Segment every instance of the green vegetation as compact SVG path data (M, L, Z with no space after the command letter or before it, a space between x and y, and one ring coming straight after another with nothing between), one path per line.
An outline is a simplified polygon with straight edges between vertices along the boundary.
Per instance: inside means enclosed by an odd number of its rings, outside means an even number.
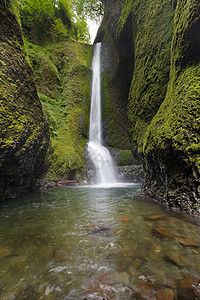
M148 6L143 0L133 11L134 16L138 16L134 20L137 30L134 34L134 41L135 47L134 52L135 62L132 82L129 94L129 115L131 140L133 148L142 154L143 141L144 135L153 117L159 108L165 97L167 89L167 85L169 80L170 64L170 59L171 41L173 29L173 15L174 13L170 1L167 0L163 1L157 0L155 1L148 2Z
M35 0L18 0L21 24L24 35L24 42L28 60L34 72L36 86L49 126L51 140L51 144L46 159L46 165L50 166L47 176L48 178L79 179L84 178L86 140L88 129L91 72L90 67L92 56L92 46L78 42L88 42L89 36L85 16L74 13L75 4L70 0L43 0L39 1Z
M27 62L23 45L20 27L15 14L14 2L4 1L0 3L0 17L1 21L0 34L1 38L0 47L1 58L0 63L0 130L1 134L0 141L1 150L0 161L0 190L1 200L8 198L13 198L23 194L31 189L36 180L41 174L44 169L44 160L45 154L49 145L49 138L48 125L42 110L42 106L39 100L34 83L34 78L32 70Z
M105 70L102 75L102 116L104 127L103 125L104 139L106 140L106 144L113 147L120 149L130 149L130 145L128 136L127 131L127 124L125 125L127 117L126 112L126 107L121 103L116 101L118 95L116 90L112 86L112 81L108 73ZM112 101L114 97L115 101Z
M18 0L21 23L24 35L28 40L30 42L40 45L46 45L56 41L60 41L68 39L70 36L77 40L87 42L89 41L89 33L87 27L86 21L83 17L79 17L74 13L71 0L40 0L42 1L34 0Z
M136 162L134 158L133 157L131 150L120 150L118 158L117 157L116 162L117 166L128 166L135 165Z
M128 130L132 151L135 157L143 160L146 174L142 190L149 195L166 202L171 206L178 206L185 210L192 211L199 211L200 175L200 156L199 151L200 147L199 130L200 122L199 118L200 112L199 100L200 96L200 7L199 1L143 0L117 0L113 2L106 2L106 10L105 17L98 33L97 39L102 40L106 47L106 58L109 57L109 65L104 73L103 89L106 105L104 113L107 120L110 115L113 122L110 126L116 128L115 121L116 107L120 102L120 97L128 110L128 122L124 123ZM119 97L118 87L122 88ZM117 92L112 92L113 86ZM108 125L108 133L110 129Z
M85 150L88 127L90 99L90 85L91 77L90 64L92 56L92 46L79 43L71 39L66 42L55 43L49 46L43 47L37 46L27 42L26 45L29 60L34 70L36 81L37 90L49 123L52 147L49 153L50 167L47 176L48 178L79 179L84 178L85 158Z
M103 0L74 0L73 2L75 9L76 7L77 14L83 17L88 17L97 21L99 21L103 15L104 11L104 5Z

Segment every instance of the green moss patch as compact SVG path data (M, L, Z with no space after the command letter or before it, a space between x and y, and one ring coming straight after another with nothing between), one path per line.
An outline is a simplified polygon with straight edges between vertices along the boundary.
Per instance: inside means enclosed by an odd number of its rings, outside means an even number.
M52 145L50 150L48 159L50 164L49 170L46 178L80 179L84 177L85 159L84 153L86 144L86 140L88 133L89 118L90 98L90 90L91 72L90 67L92 56L92 46L79 43L72 40L66 42L53 43L51 46L43 47L36 46L30 43L26 44L29 60L34 70L37 88L49 125Z

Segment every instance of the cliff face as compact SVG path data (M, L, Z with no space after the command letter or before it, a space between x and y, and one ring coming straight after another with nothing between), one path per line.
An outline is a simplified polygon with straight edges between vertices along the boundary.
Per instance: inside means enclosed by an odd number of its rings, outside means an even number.
M35 181L40 175L42 171L44 159L49 143L49 138L48 125L43 113L41 104L39 100L34 82L33 72L26 59L21 33L20 27L15 15L11 9L10 1L0 1L0 18L1 22L0 31L0 99L1 103L0 118L0 199L13 198L23 194L31 189Z
M132 150L135 156L143 160L145 173L145 178L143 186L143 192L172 206L178 206L185 210L192 211L198 211L200 198L200 141L199 134L200 122L199 118L200 110L200 80L199 76L200 68L200 5L198 1L189 1L153 0L149 1L129 0L123 1L117 0L109 1L105 0L105 16L95 41L102 41L107 55L111 57L111 63L107 68L107 72L110 76L110 96L114 106L121 102L122 112L128 115L128 127L123 120L124 127L129 136ZM120 89L119 98L115 97L112 89L117 90L116 86Z

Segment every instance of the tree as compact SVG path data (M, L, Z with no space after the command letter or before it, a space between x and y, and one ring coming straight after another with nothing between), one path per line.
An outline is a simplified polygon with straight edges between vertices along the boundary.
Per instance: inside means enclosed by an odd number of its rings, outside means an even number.
M26 38L30 41L34 43L44 44L54 39L59 40L71 36L75 38L80 41L89 42L89 35L85 19L81 16L74 12L74 8L72 4L72 0L18 0L22 27Z
M101 18L103 15L104 9L103 0L73 0L72 4L73 4L78 15L80 15L86 18L88 17L88 18L96 20L98 22Z

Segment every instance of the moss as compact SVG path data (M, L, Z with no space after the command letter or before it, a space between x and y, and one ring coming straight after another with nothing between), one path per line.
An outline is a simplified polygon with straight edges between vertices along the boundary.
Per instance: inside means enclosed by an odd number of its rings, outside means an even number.
M133 157L131 150L120 150L120 152L119 156L116 161L117 166L126 166L135 165L136 162L134 158Z
M165 97L169 78L170 64L170 57L171 43L173 28L173 11L171 6L171 2L166 0L167 1L152 1L147 3L142 1L132 10L135 18L134 21L134 25L136 28L134 31L134 69L131 87L129 94L129 105L128 112L130 124L130 132L132 139L132 147L140 153L142 153L142 146L144 135L149 124Z
M132 12L133 10L133 6L135 6L138 1L136 0L135 1L134 3L132 0L126 0L124 4L123 5L123 6L120 18L119 18L117 30L116 37L118 38L123 31L123 30L128 18Z
M8 2L3 1L0 5L0 11L1 25L0 32L1 38L0 45L1 61L0 66L1 72L6 76L1 76L0 95L0 129L1 133L0 144L1 149L0 162L1 167L0 172L1 199L9 198L13 198L23 194L31 190L36 179L42 172L44 157L49 144L49 139L48 126L42 110L42 107L38 97L34 81L33 73L27 61L26 61L20 28L15 15Z
M183 210L194 211L199 211L199 178L200 174L199 165L200 160L199 153L200 146L199 133L200 122L199 118L200 112L199 100L200 96L200 54L200 1L182 1L160 0L147 1L141 0L130 0L106 1L106 8L105 17L96 40L102 38L108 52L107 54L112 61L106 71L105 78L107 93L107 107L105 115L113 115L109 112L114 110L118 99L111 88L115 85L117 93L119 86L123 91L120 96L128 110L128 129L132 150L136 158L138 153L143 160L145 169L145 178L143 186L144 193L166 202L170 205L180 206ZM118 60L112 58L116 52L118 53Z
M128 136L126 131L126 127L124 124L124 119L126 119L126 113L123 109L123 104L119 103L113 101L113 96L115 92L111 88L112 84L111 83L111 79L107 72L102 73L102 109L103 129L104 139L107 145L113 147L121 149L128 149L130 146Z
M200 141L197 132L200 124L199 117L200 109L199 105L200 89L200 71L199 66L191 66L179 74L178 78L172 77L171 80L166 98L160 108L158 113L153 120L146 134L146 138L144 144L144 153L146 154L152 150L155 145L161 149L165 149L168 148L170 142L173 148L179 151L185 152L185 160L189 160L190 163L195 162L199 155L198 150L200 145Z
M89 121L90 93L91 72L90 67L92 55L92 47L76 42L71 39L71 41L55 43L50 46L42 47L27 43L27 49L30 61L35 73L37 89L45 111L50 128L51 141L52 147L49 153L49 158L50 167L46 176L50 178L80 179L84 175L85 159L84 153Z
M129 141L127 123L127 109L126 105L127 103L126 96L124 92L124 87L129 80L127 78L127 71L129 68L123 61L122 64L124 67L124 83L121 83L118 78L119 74L117 73L121 73L120 58L120 54L117 48L115 41L113 37L108 29L108 26L104 20L99 28L97 36L96 41L101 41L103 38L102 47L102 110L103 132L103 138L105 142L108 146L114 147L120 149L130 149L130 145ZM129 56L127 56L128 63L130 64ZM125 48L129 50L129 47Z

